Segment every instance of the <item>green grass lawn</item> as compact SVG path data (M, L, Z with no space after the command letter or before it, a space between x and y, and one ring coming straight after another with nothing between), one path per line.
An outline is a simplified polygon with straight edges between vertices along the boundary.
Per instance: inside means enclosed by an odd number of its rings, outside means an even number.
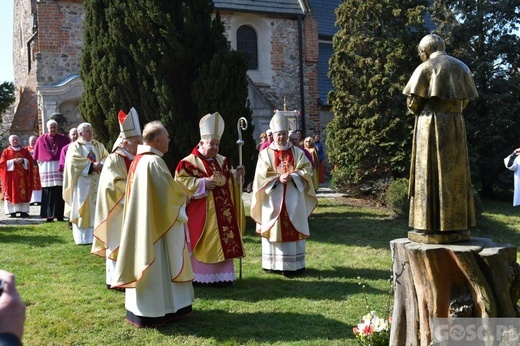
M376 310L379 316L386 317L392 260L389 248L389 240L407 237L407 220L391 218L389 212L376 208L352 206L343 200L320 199L320 204L310 219L312 238L307 242L306 263L307 270L303 276L292 278L266 273L261 270L261 247L259 237L253 234L254 227L250 220L244 241L247 255L243 260L243 276L234 286L226 288L195 287L194 313L166 327L155 329L138 329L125 322L124 293L105 289L105 260L90 254L90 246L75 245L66 223L43 224L19 227L0 227L0 267L16 274L19 291L27 306L27 319L24 337L24 345L344 345L357 344L351 328L370 310ZM510 202L483 201L484 214L478 219L478 229L472 232L472 236L491 238L498 242L516 244L520 243L520 210L512 207ZM364 289L367 295L369 308L365 302Z

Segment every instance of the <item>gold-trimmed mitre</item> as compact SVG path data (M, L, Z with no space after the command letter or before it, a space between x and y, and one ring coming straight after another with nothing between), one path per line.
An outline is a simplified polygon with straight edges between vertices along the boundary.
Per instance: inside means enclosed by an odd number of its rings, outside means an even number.
M215 139L220 140L224 130L225 126L224 120L221 115L217 112L211 114L207 114L199 121L200 137L202 139Z
M281 131L288 131L288 122L287 117L280 112L281 111L276 111L276 112L272 118L269 126L273 133Z
M132 107L127 115L121 109L118 115L119 122L120 128L120 138L128 138L142 135L141 134L141 129L138 114L136 110Z

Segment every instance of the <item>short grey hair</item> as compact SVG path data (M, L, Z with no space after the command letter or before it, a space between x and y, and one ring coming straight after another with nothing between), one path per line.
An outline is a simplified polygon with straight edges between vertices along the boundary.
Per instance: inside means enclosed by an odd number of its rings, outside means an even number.
M77 130L78 134L83 132L84 129L88 127L92 128L92 125L89 123L85 122L80 124L79 124L77 128Z

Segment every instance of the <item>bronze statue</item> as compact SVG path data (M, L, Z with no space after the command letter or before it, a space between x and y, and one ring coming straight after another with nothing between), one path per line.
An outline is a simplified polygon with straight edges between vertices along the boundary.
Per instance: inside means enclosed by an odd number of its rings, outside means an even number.
M475 214L467 148L465 126L462 112L470 100L477 98L478 94L469 68L462 62L446 54L444 40L437 35L431 34L426 36L420 41L418 49L422 64L417 67L402 93L407 95L407 107L415 116L415 125L413 141L409 191L410 201L410 213L409 224L416 232L427 234L446 232L456 233L464 230L469 240L469 228L475 226ZM424 242L450 242L446 237L439 241L421 241ZM455 237L452 241L462 240Z

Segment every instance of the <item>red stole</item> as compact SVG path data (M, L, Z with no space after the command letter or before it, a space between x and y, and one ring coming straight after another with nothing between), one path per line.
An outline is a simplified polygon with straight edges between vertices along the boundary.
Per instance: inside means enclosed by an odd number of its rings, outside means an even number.
M300 235L292 223L286 208L286 184L279 184L283 186L284 191L283 196L282 206L279 217L281 226L281 234L282 242L286 242L295 241L301 240ZM274 161L275 169L281 174L288 172L286 167L292 167L293 171L295 163L294 161L293 150L290 148L286 150L273 150L274 156ZM293 184L293 181L289 181L287 184Z
M244 253L233 200L229 185L231 165L226 158L221 168L216 158L209 160L200 154L196 147L192 152L203 164L205 171L203 172L195 166L186 161L180 162L187 173L198 178L211 177L215 172L219 172L225 179L225 185L216 187L212 190L212 194L215 207L214 211L216 215L219 237L225 260L243 257ZM196 246L202 237L206 224L206 215L207 211L206 198L191 199L186 209L188 216L188 227L190 234L191 245L192 251Z

